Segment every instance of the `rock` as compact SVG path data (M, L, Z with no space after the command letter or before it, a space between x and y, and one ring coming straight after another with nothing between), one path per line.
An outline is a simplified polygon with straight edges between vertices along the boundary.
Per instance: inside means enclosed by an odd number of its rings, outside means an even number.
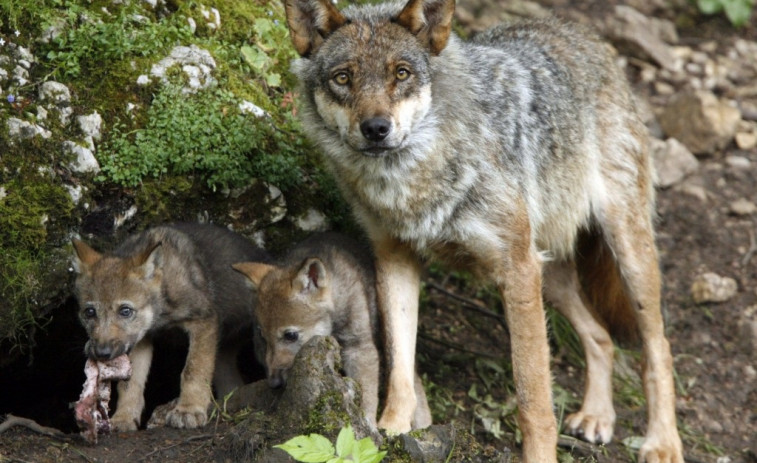
M743 156L730 155L725 157L725 161L726 165L734 169L741 170L747 170L751 168L751 162L748 158Z
M628 6L620 5L615 7L614 15L609 18L604 26L604 33L621 49L642 59L650 59L661 67L674 72L680 65L670 46L665 43L666 40L675 44L678 40L674 25L668 21L649 18L633 8Z
M723 302L727 301L736 295L737 289L737 284L735 280L729 277L723 277L711 272L707 272L697 277L692 284L691 290L694 302L698 304L710 302Z
M150 74L164 82L166 81L166 71L173 66L180 66L187 77L187 85L183 90L190 93L215 85L216 81L212 76L212 72L216 66L215 60L208 51L200 48L195 45L190 46L178 46L173 49L167 57L152 66Z
M736 215L743 216L750 215L757 212L757 205L751 201L750 201L745 198L742 198L731 203L729 208L730 212Z
M740 132L735 135L735 140L738 147L743 150L750 150L757 147L757 134L750 132Z
M323 231L329 228L329 222L327 217L321 212L311 208L304 214L295 218L294 223L301 230L310 232L319 231Z
M740 329L740 339L743 346L750 355L757 355L757 305L747 308L741 315L738 322L738 325Z
M675 95L659 117L660 125L667 136L675 138L688 147L690 151L696 154L710 154L717 150L724 148L733 138L741 119L740 112L737 108L719 100L714 94L708 91L690 91Z
M91 114L77 117L77 121L82 132L85 136L97 140L101 139L102 118L99 113L96 111Z
M657 176L656 181L656 185L662 188L666 188L678 183L688 175L696 171L699 166L699 162L684 145L674 138L668 138L665 142L657 139L652 139L651 147L655 168Z
M239 110L244 114L251 114L256 117L260 118L268 115L266 111L251 102L245 100L238 105Z
M408 455L411 461L420 463L445 461L447 457L450 453L455 440L455 428L436 425L428 428L418 433L408 434L404 434L400 436L400 441L402 448Z
M45 139L51 137L51 132L48 130L38 125L16 118L9 118L7 121L7 126L10 137L13 138L25 139L32 138L36 136L40 136Z
M77 144L71 141L64 141L62 148L64 152L76 154L76 160L69 166L71 170L77 173L96 173L100 171L100 166L93 153L90 149Z
M71 102L71 96L69 88L61 83L53 81L47 81L42 83L39 90L39 98L41 101L51 103L58 106L68 106Z

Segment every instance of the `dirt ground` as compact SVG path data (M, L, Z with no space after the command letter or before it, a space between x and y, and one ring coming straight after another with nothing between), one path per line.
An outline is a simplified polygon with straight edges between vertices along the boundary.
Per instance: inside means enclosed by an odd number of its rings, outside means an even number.
M753 216L731 216L728 204L743 197L757 203L757 150L741 151L732 145L718 155L700 159L700 168L688 181L706 191L706 200L676 188L658 191L658 237L664 281L663 302L677 376L678 416L688 462L757 463L757 363L738 322L748 308L757 305L757 259L754 255L757 232ZM476 286L461 276L430 265L426 278L419 334L419 367L426 380L436 422L456 421L473 430L480 441L501 449L510 448L517 455L518 434L512 426L512 385L508 367L507 330L501 322L501 306L489 288ZM43 394L25 399L34 404L27 415L44 425L55 425L68 433L62 437L50 437L16 426L0 434L0 463L72 461L99 462L191 462L224 461L223 453L231 423L218 419L202 429L190 431L168 429L146 430L103 437L97 446L89 446L74 432L72 412L55 408L57 416L46 415L52 404L75 401L82 382L80 352L83 336L71 315L61 314L71 325L60 329L77 333L64 345L40 347L58 350L66 359L24 376L26 382L47 381L59 374L60 384L48 384ZM638 356L631 351L620 351L615 385L618 420L614 442L602 447L563 445L560 461L633 462L634 436L643 436L646 418L638 377ZM577 409L581 395L583 370L570 333L558 319L552 326L557 415ZM739 288L736 296L724 304L697 305L692 300L690 287L694 277L707 270L737 280ZM755 24L736 32L724 20L712 19L681 35L683 40L694 41L707 38L727 42L740 37L757 38ZM583 0L542 2L564 16L578 11L589 17L599 18L613 2ZM1 395L18 394L24 382L0 378ZM749 168L734 168L723 162L725 155L740 155L752 161ZM175 394L176 383L147 399L161 404ZM153 382L151 388L160 390L160 384Z

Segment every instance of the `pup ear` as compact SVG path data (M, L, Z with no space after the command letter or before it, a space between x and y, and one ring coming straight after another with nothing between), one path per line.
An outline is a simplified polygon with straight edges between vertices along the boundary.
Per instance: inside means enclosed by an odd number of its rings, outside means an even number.
M451 32L452 20L455 7L455 0L410 0L405 6L397 18L397 23L401 25L417 36L421 42L426 43L431 53L436 56L445 48Z
M293 287L304 293L311 293L325 289L328 285L328 274L322 261L317 258L307 258L293 280Z
M246 276L252 284L255 289L259 288L261 282L268 273L275 269L275 267L267 264L252 262L244 262L240 263L232 264L232 268Z
M74 270L78 273L82 273L101 259L102 255L82 241L73 237L72 242L75 252L73 263Z
M142 274L142 279L149 280L154 276L155 270L162 265L162 257L161 248L162 242L157 242L131 258L131 262L135 268L140 269Z
M306 57L315 52L330 34L348 21L329 0L284 0L287 22L294 47L301 56Z

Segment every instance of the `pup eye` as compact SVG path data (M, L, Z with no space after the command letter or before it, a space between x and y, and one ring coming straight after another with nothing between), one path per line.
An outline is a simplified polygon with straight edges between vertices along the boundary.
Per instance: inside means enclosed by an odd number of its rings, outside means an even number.
M128 318L132 316L134 312L134 310L131 306L124 304L119 307L118 312L119 316L123 318Z
M83 311L83 314L84 318L89 319L93 319L97 317L96 309L92 306L86 306Z
M343 86L349 84L350 80L350 77L347 72L342 71L337 73L333 76L333 81L337 84Z
M296 342L299 338L299 333L295 331L285 331L283 334L283 339L287 342Z
M403 67L398 67L395 74L397 80L402 81L403 81L409 78L411 74L409 70L408 69Z

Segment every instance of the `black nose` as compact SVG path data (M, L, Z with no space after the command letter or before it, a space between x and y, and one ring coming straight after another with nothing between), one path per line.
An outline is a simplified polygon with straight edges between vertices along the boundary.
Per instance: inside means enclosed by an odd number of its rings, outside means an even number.
M374 117L364 121L360 124L360 128L363 135L368 141L378 142L383 140L387 137L391 130L391 123L389 120L379 117Z
M268 377L268 381L269 387L275 389L281 387L285 385L285 381L283 375L279 372L274 372Z
M112 346L107 344L103 345L95 345L93 349L92 348L92 353L97 360L109 360L112 358L113 352Z

